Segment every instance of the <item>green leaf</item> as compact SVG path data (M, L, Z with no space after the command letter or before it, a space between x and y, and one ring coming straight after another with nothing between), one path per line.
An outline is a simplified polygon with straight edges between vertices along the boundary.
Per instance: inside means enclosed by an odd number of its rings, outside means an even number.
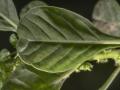
M33 8L40 6L47 6L47 4L41 1L37 0L33 1L32 1L22 9L20 14L21 18L30 10Z
M2 49L0 52L0 63L3 62L4 62L11 58L10 56L10 52L6 49Z
M16 68L15 70L12 64L4 64L0 63L0 69L4 73L0 74L6 77L1 79L0 75L0 84L1 83L0 89L2 86L2 90L60 90L61 87L64 82L71 74L72 73L77 70L80 69L85 70L83 69L89 70L93 67L89 64L84 65L84 63L92 58L98 53L106 49L111 48L116 48L120 46L120 38L107 35L101 32L92 25L90 21L87 20L81 16L71 11L61 8L47 6L43 7L43 6L38 7L39 5L35 7L34 8L34 4L31 8L31 5L28 10L26 9L23 13L24 17L22 17L17 32L20 39L18 44L17 47L18 55L25 65ZM6 74L7 70L8 70L13 73L12 74ZM2 17L6 20L10 21L3 16ZM1 60L2 62L5 60ZM13 72L13 68L15 71ZM24 13L27 12L26 14Z
M1 90L1 89L6 81L8 77L9 77L13 70L15 63L14 59L12 58L10 52L6 49L4 49L0 51L0 90Z
M3 86L3 76L5 77L4 75L5 75L4 71L2 67L4 66L1 64L9 59L10 59L10 56L9 55L10 55L10 52L7 49L4 49L0 51L0 90L1 90L2 87ZM4 74L4 75L3 74Z
M1 79L0 81L0 90L1 90L1 89L3 85Z
M18 35L20 39L20 41L18 45L18 51L23 60L29 64L33 63L34 66L40 68L44 69L45 71L49 69L54 72L54 71L58 72L59 71L65 71L61 69L61 65L65 65L62 68L64 69L68 69L68 70L73 67L70 66L77 62L78 65L77 59L75 63L71 62L71 64L68 62L66 61L72 59L73 62L73 56L77 55L82 54L82 53L86 55L81 55L85 57L87 54L88 50L95 49L99 49L98 50L106 46L110 46L104 44L119 44L119 38L114 37L106 35L98 31L89 21L78 15L70 11L60 8L55 7L51 7L47 6L49 7L39 7L32 10L22 19L20 24L18 28ZM55 69L53 65L53 64L54 63L56 67ZM49 64L45 64L49 61L50 61ZM68 64L63 64L64 62L64 61ZM60 59L61 61L62 62L58 63ZM95 45L100 47L97 47L95 48ZM66 56L66 55L68 55L67 59ZM83 61L81 60L80 60L81 62ZM93 56L92 52L91 53ZM52 62L53 59L53 63Z
M16 9L12 0L0 0L0 30L5 31L12 31L16 32L17 26L17 25L19 22L19 20L17 14Z
M23 62L27 65L31 67L27 69L35 73L41 72L37 75L42 78L47 83L43 83L44 87L38 87L42 85L42 83L39 83L34 90L59 90L61 89L57 88L53 88L67 78L71 73L75 71L85 62L91 59L93 56L107 48L115 48L119 46L120 44L120 38L115 37L107 35L101 32L93 26L91 22L79 15L71 11L61 8L48 6L44 7L37 7L33 9L32 9L22 18L17 31L20 40L17 46L17 48L19 56ZM54 76L56 77L51 76L51 74L56 75L57 73L58 77ZM11 86L11 89L8 90L14 90L14 86ZM15 87L15 90L20 90L18 87ZM56 79L58 83L54 84L53 84ZM59 76L62 79L57 80ZM67 73L62 75L61 73ZM22 88L21 90L26 90ZM51 89L49 87L50 84L51 88ZM33 88L33 86L30 87ZM51 81L48 80L50 79ZM52 87L51 85L52 82Z
M116 0L100 0L95 7L93 14L93 17L95 25L103 32L114 36L120 37L120 7L119 2L118 4Z
M63 79L65 78L61 77L66 74L64 73L55 74L46 72L40 71L30 66L23 65L21 68L21 66L16 69L16 70L7 81L4 85L5 86L1 89L4 90L9 90L7 89L12 90L59 90L64 81ZM59 80L60 80L62 79L62 80L60 83Z
M17 34L12 34L9 39L9 41L14 48L16 48L16 46L18 39L16 35Z

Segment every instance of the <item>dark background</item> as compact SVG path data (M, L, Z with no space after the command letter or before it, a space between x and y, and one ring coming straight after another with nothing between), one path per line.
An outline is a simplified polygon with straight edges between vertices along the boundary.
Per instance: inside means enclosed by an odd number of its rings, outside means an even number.
M115 67L114 66L114 62L112 61L108 62L110 63L104 64L95 64L95 62L93 62L94 66L94 68L92 72L84 72L76 73L72 74L70 78L66 81L62 88L62 90L98 90L98 89L108 77L111 74ZM82 15L92 21L92 17L91 19L93 9L98 0L42 0L45 1L47 4L52 5L62 7L76 12ZM11 45L10 47L9 41L8 39L11 33L9 31L8 33L4 32L0 32L0 49L8 47L7 48L12 51L13 49ZM118 76L112 84L108 90L120 90L120 75L118 75ZM21 8L29 2L32 0L14 0L16 6L19 14L19 11L20 13ZM117 1L120 3L120 0Z

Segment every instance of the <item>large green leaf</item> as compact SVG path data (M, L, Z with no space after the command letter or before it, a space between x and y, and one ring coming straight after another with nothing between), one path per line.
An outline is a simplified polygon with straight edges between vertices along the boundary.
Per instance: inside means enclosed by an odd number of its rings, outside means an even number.
M107 44L119 44L119 38L114 37L106 35L98 31L89 21L78 15L70 11L64 9L53 7L39 7L32 10L22 19L18 28L18 33L20 40L19 44L18 45L18 51L21 57L26 63L34 65L36 67L46 71L47 70L55 72L64 71L68 70L72 68L71 65L75 67L77 65L75 64L83 63L85 58L88 58L89 54L87 54L89 50L92 50L93 52L90 53L90 57L96 53L96 51L94 52L94 49L98 51L98 50L102 48ZM100 44L104 44L105 45L98 45Z
M16 33L17 25L19 21L17 14L16 9L12 0L0 0L0 30L5 31L15 31Z
M120 37L120 7L119 2L118 4L116 0L100 0L96 6L93 13L93 19L95 20L95 24L101 31L111 35Z
M101 51L108 48L114 48L118 47L120 43L120 39L116 37L110 36L103 33L98 30L87 20L81 16L71 11L61 8L47 6L45 7L37 7L33 9L30 10L21 20L17 31L20 40L17 46L18 53L20 58L27 66L28 74L30 70L30 72L34 73L33 72L38 76L37 80L36 77L30 80L34 81L32 82L29 81L30 79L23 79L29 76L27 76L19 79L17 80L21 83L26 85L27 84L30 88L30 90L59 90L61 86L60 82L61 83L73 72L79 67L86 61L90 59L95 55ZM9 90L26 90L24 85L23 84L23 88L18 88L20 87L16 86L18 82L14 82L11 86L8 82L5 87L9 87ZM20 72L18 76L13 76L14 78L18 77L22 75ZM40 79L41 79L42 77L43 83L42 83ZM36 83L36 86L34 86L34 83ZM55 86L60 86L56 88L55 87ZM4 89L2 90L8 90L6 89L8 88ZM32 78L31 75L30 78ZM35 81L38 80L40 81Z

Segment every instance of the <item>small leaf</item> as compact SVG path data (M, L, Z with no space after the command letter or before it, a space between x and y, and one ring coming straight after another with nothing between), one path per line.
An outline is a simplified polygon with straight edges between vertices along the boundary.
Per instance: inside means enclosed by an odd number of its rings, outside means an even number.
M12 31L16 32L17 26L17 25L19 22L19 20L17 14L16 9L12 0L0 0L0 30L5 31Z
M63 75L65 75L65 73L58 73L60 74L51 73L40 71L30 66L23 65L18 67L17 68L15 71L7 81L3 87L2 90L15 90L13 89L18 90L60 90L62 83L63 85L64 80L62 78ZM62 79L62 81L63 82L59 82L59 80L60 80ZM54 88L53 86L54 84Z
M6 49L4 49L0 51L0 90L1 90L1 89L3 85L3 77L6 77L4 76L5 74L3 67L3 64L2 63L8 60L9 58L10 60L10 52ZM3 76L3 74L4 74L4 75Z
M94 10L93 15L94 22L97 27L103 32L107 34L115 36L120 37L120 7L119 2L118 4L116 0L99 0Z
M16 48L16 46L18 39L16 35L14 34L12 34L9 39L10 42L13 46L14 47Z
M2 49L0 52L0 63L3 62L4 62L10 59L11 57L10 56L10 52L6 49Z
M10 53L7 49L3 49L2 51L1 49L0 56L0 90L2 90L2 86L3 87L5 82L6 82L8 78L11 74L13 71L15 67L16 62L14 58L12 58Z

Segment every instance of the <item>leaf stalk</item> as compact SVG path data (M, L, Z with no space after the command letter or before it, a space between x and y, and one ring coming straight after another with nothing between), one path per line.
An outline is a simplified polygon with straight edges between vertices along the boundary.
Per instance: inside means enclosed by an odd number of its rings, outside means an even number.
M120 66L117 66L116 68L107 80L98 90L107 90L112 83L118 75L120 71Z

